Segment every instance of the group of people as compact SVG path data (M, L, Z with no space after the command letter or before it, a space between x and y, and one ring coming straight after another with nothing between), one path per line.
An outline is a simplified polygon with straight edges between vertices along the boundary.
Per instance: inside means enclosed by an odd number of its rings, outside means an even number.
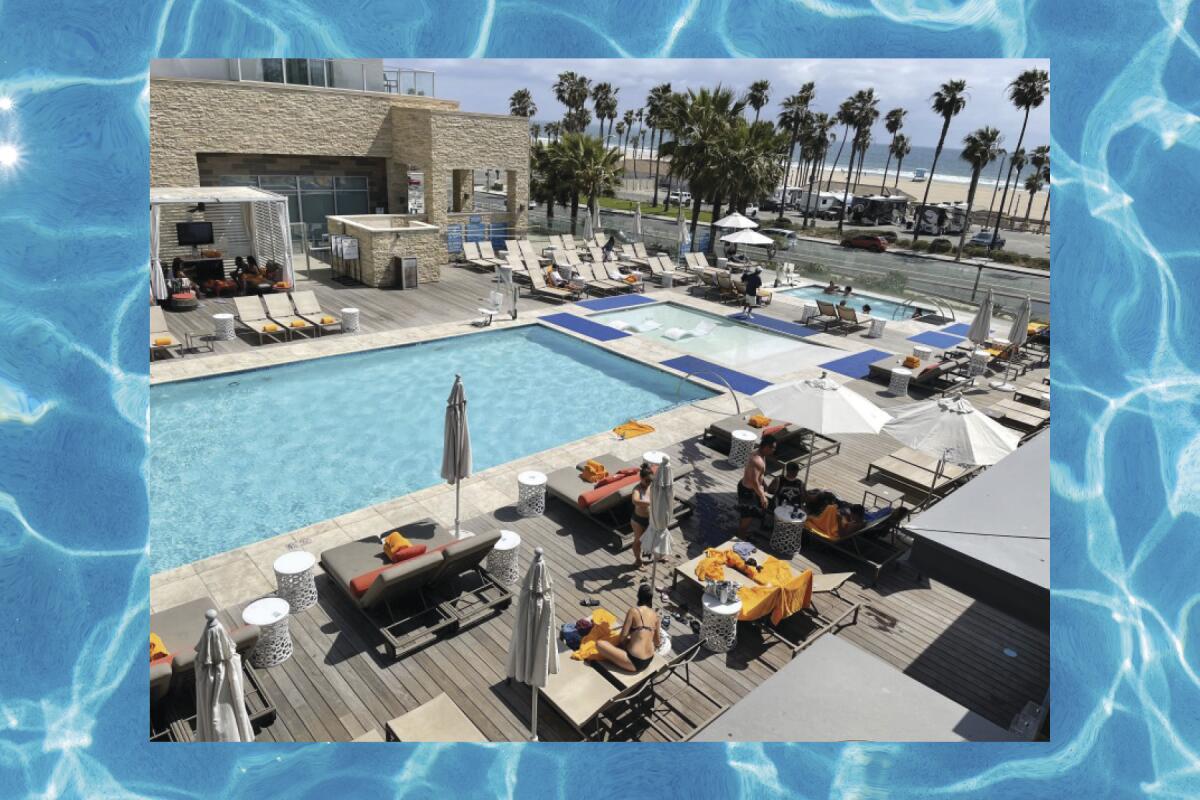
M852 285L846 285L844 289L838 286L832 279L827 286L823 289L823 293L828 294L840 294L844 297L849 297L853 291ZM871 308L869 304L863 303L862 310L864 314L870 314ZM844 299L839 302L839 306L848 306L848 301Z

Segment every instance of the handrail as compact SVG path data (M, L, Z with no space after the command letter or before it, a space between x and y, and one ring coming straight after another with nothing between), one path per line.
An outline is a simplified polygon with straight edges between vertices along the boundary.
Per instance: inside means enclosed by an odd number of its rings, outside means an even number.
M738 415L742 413L740 409L740 402L734 389L720 374L713 372L712 375L719 379L721 383L725 385L729 391L735 402L735 408ZM679 392L682 382L693 376L700 376L707 373L704 371L693 371L681 376L676 386L675 402L679 402Z
M957 320L953 307L947 304L945 305L934 296L929 296L918 301L917 299L909 299L897 307L893 312L893 321L900 319L900 314L902 309L911 308L920 308L917 304L919 302L924 305L933 305L939 316L953 321Z

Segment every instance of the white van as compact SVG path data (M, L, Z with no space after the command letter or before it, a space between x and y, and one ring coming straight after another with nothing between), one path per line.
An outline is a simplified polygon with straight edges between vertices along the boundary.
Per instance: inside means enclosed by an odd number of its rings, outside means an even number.
M692 202L692 195L687 191L672 191L669 196L672 203L687 205Z

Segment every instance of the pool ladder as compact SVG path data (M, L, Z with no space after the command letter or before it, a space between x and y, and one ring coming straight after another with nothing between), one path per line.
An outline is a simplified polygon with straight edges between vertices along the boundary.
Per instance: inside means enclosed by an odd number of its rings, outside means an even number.
M676 386L675 403L678 404L680 400L680 389L684 381L693 376L702 377L708 381L707 375L711 375L714 377L728 389L735 403L736 414L741 415L740 403L736 392L725 378L718 373L704 370L689 372L680 377Z
M939 316L951 322L956 321L954 309L948 305L944 304L933 297L929 297L927 301L907 300L893 312L893 320L912 318L912 309L920 309L932 305ZM901 314L907 310L907 313Z

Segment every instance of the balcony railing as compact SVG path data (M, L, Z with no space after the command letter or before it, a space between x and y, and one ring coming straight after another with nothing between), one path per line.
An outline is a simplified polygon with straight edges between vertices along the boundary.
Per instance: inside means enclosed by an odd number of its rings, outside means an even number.
M242 82L259 82L290 85L435 97L435 73L431 71L407 69L379 69L377 60L373 65L368 62L333 59L233 59L230 78Z
M397 69L383 69L384 91L395 94L435 97L435 75L434 71L397 68Z

